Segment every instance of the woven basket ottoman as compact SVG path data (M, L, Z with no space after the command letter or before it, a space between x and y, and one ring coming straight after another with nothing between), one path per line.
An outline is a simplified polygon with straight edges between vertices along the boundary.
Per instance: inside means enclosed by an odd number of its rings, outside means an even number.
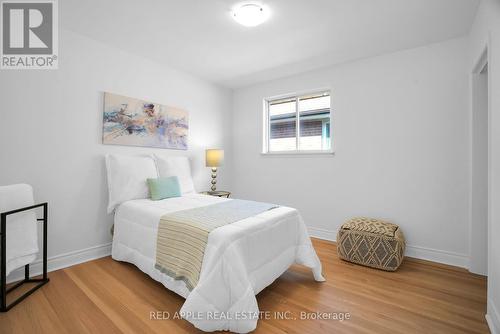
M396 271L403 261L405 248L405 239L401 230L397 225L380 220L362 217L358 217L350 220L343 224L340 229L337 236L337 249L339 257L344 260L358 264L389 271Z

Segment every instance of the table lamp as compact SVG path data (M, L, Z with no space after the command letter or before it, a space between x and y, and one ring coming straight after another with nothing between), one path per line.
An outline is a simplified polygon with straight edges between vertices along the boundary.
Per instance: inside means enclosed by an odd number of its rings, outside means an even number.
M211 191L216 191L216 187L217 167L219 167L223 165L224 157L224 150L218 149L207 149L206 152L206 167L211 167L212 174L211 175L212 178L211 183Z

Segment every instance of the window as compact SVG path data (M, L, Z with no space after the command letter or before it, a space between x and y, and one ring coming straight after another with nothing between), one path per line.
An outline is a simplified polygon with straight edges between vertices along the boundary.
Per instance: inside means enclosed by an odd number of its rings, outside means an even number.
M332 135L330 99L330 92L326 91L321 92L270 99L266 100L265 123L264 153L293 153L332 152Z

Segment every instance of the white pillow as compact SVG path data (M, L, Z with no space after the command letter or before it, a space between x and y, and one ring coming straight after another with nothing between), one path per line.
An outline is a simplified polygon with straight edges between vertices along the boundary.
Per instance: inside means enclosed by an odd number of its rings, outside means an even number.
M153 157L148 155L140 156L114 155L106 155L106 163L109 195L108 210L110 214L117 206L126 201L134 199L150 198L147 182L147 178L158 178L158 173L155 162Z
M155 157L160 177L164 177L177 176L179 180L182 195L183 194L194 193L195 189L191 174L191 171L189 159L186 157L168 157L160 156L155 154Z

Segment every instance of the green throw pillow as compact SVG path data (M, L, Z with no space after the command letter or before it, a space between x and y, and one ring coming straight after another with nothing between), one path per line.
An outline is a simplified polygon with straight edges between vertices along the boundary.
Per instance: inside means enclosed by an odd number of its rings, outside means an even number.
M162 177L154 179L149 178L147 181L152 200L158 200L175 197L180 197L181 195L179 180L177 176L173 176L169 177Z

